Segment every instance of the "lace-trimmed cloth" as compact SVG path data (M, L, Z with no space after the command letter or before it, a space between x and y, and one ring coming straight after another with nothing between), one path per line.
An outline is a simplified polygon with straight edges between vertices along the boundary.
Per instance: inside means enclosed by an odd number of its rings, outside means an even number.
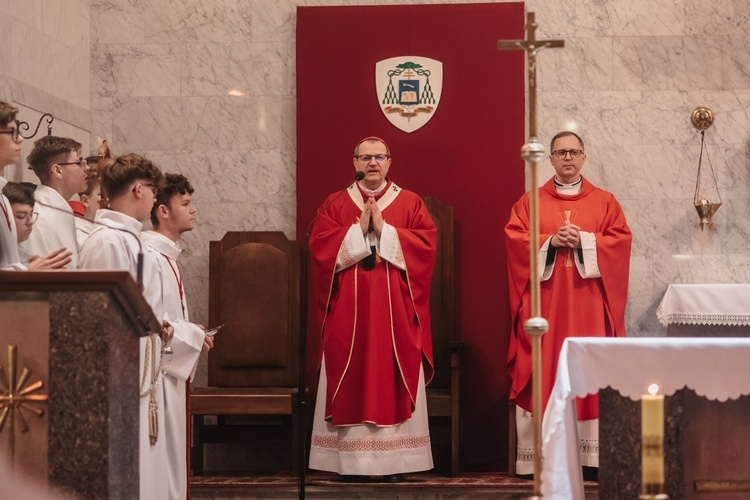
M674 284L669 286L656 312L658 318L661 324L665 326L669 324L705 325L736 326L750 326L750 284Z
M652 382L659 385L661 394L670 395L686 386L709 400L727 401L750 393L750 338L665 338L661 337L633 338L579 338L567 338L561 349L556 380L544 417L543 426L543 446L542 493L544 497L558 499L584 499L584 493L579 464L575 397L598 392L602 388L611 387L624 396L637 401Z

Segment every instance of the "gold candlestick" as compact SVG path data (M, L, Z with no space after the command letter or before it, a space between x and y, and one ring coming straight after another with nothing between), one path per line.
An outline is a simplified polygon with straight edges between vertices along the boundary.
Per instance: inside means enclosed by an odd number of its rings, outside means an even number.
M648 387L649 394L644 394L641 399L642 459L642 485L639 500L668 500L669 496L664 493L664 396L658 393L659 387L655 383Z

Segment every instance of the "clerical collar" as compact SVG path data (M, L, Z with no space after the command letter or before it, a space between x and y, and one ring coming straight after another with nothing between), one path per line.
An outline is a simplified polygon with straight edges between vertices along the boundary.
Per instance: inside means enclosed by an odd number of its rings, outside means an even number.
M582 176L576 182L569 184L564 184L558 181L555 176L554 181L555 188L557 193L567 195L574 195L580 193L582 186Z
M383 182L380 187L376 188L375 190L371 190L363 186L361 181L359 182L358 183L360 188L366 195L371 196L376 196L382 192L385 188L387 184L387 180L385 179L384 178Z

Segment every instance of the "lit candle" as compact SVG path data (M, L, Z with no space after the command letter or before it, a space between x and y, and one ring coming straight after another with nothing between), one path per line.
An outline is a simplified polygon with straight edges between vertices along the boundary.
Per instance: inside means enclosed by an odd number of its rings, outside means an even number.
M657 393L659 389L658 385L652 384L648 387L649 394L644 394L641 399L642 433L642 494L657 495L663 493L664 485L664 457L663 453L664 431L664 396Z

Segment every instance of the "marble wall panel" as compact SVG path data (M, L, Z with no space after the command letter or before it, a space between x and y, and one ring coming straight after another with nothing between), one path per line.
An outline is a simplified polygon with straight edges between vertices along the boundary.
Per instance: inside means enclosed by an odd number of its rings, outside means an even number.
M284 42L258 43L252 42L235 43L184 44L182 51L182 95L212 96L227 95L229 90L235 90L246 96L287 96L292 95L294 87L295 50L294 43Z
M6 15L0 15L0 47L10 48L13 47L13 22L11 17ZM12 65L15 58L13 56L14 50L0 50L0 67L3 73L11 74L13 70L13 66Z
M727 45L722 48L724 77L724 89L746 89L750 87L750 36L746 35L729 36Z
M685 0L685 24L686 34L698 36L703 35L743 35L750 32L750 11L745 0Z
M595 37L618 36L672 36L684 34L685 16L684 0L671 0L659 2L630 2L621 0L602 2L594 0L564 0L560 1L542 0L532 0L527 3L527 11L536 11L539 24L539 36L546 38Z
M252 0L150 0L144 3L145 33L147 42L154 43L189 42L244 42L252 36ZM276 2L263 2L270 8Z
M180 47L163 44L114 44L97 46L91 55L91 66L92 96L102 97L171 96L180 96Z
M75 0L45 0L39 16L34 27L61 44L81 54L88 54L90 46L90 11L88 3Z
M219 118L217 100L209 98L144 97L140 98L118 98L113 100L113 127L111 147L119 151L168 150L215 150L219 148Z
M112 123L113 117L113 98L105 97L91 97L91 154L98 154L98 149L102 139L106 139L112 148L113 127Z
M92 0L91 7L91 16L92 20L90 34L92 46L96 47L103 44L145 43L145 30L146 18L144 14L145 10L145 4L136 0Z
M698 37L668 36L648 37L617 37L613 51L614 90L677 90L700 89L716 90L724 88L722 50L728 43L728 37Z
M10 10L10 17L6 19L6 28L4 36L11 35L10 41L5 47L10 57L1 68L3 72L14 79L81 107L87 108L89 99L89 6L77 0L56 0L46 3L36 0L28 2L12 2ZM30 106L36 103L24 102ZM12 23L8 28L7 22Z
M689 92L692 101L708 107L714 112L715 118L714 125L706 132L707 142L729 144L735 149L746 149L750 135L750 87L743 89L739 89L720 92L707 92L697 93ZM695 133L694 128L690 132Z
M273 41L282 41L295 40L296 36L295 28L296 26L296 4L300 3L293 0L282 0L269 3L262 0L252 0L252 22L253 40L266 42Z
M296 104L294 98L270 96L249 97L226 97L221 99L219 119L221 125L220 136L220 149L276 149L296 146L296 128L295 124Z
M565 40L565 50L549 49L539 53L538 62L538 78L539 86L549 92L564 91L600 91L613 90L613 75L612 38L570 38Z

